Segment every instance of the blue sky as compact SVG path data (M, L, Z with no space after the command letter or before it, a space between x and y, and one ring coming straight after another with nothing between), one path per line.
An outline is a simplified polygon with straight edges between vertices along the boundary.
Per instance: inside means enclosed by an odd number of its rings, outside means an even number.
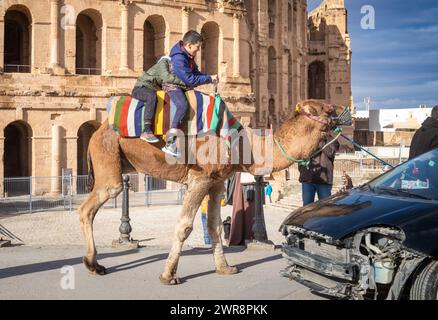
M438 0L344 0L349 14L349 30L352 46L352 88L355 105L358 110L364 110L364 97L371 96L371 109L384 108L395 108L418 107L421 103L430 106L438 105ZM361 21L364 16L360 9L365 5L372 5L375 10L375 30L365 30L361 28ZM310 11L319 5L323 0L308 0L308 10Z

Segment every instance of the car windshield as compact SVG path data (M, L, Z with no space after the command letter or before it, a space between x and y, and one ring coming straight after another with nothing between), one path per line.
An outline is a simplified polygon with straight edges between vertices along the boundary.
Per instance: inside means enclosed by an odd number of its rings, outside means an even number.
M394 194L407 197L419 198L423 199L438 200L438 149L433 150L416 158L406 162L366 184L372 191Z

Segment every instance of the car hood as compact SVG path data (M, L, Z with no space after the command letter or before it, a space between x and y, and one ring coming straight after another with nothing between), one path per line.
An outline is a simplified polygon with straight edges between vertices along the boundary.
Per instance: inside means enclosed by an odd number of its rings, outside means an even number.
M396 227L404 231L406 236L405 245L421 252L438 255L438 209L438 201L433 201L379 194L358 189L340 193L329 198L296 210L285 219L282 225L293 225L322 234L330 236L335 239L340 240L360 230L379 225Z

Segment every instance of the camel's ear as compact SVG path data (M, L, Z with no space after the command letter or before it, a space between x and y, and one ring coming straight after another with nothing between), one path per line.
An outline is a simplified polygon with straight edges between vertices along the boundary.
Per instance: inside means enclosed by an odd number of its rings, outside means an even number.
M303 105L300 101L299 103L297 103L294 110L293 111L293 117L295 117L299 115L303 109Z

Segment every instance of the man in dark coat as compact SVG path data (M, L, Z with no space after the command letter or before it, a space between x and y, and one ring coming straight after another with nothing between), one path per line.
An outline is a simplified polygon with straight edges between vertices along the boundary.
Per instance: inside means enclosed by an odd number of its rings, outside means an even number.
M416 131L412 140L410 150L409 159L414 158L431 150L438 147L438 106L435 106L432 110L431 117L427 118L423 123L421 128Z
M316 156L312 159L308 167L301 165L299 167L300 176L298 181L302 183L302 191L303 207L315 201L315 194L318 194L318 199L321 200L330 197L333 184L333 175L335 155L339 149L340 145L338 141L336 141L325 148ZM332 137L322 138L319 144L319 148L323 147L333 139Z

